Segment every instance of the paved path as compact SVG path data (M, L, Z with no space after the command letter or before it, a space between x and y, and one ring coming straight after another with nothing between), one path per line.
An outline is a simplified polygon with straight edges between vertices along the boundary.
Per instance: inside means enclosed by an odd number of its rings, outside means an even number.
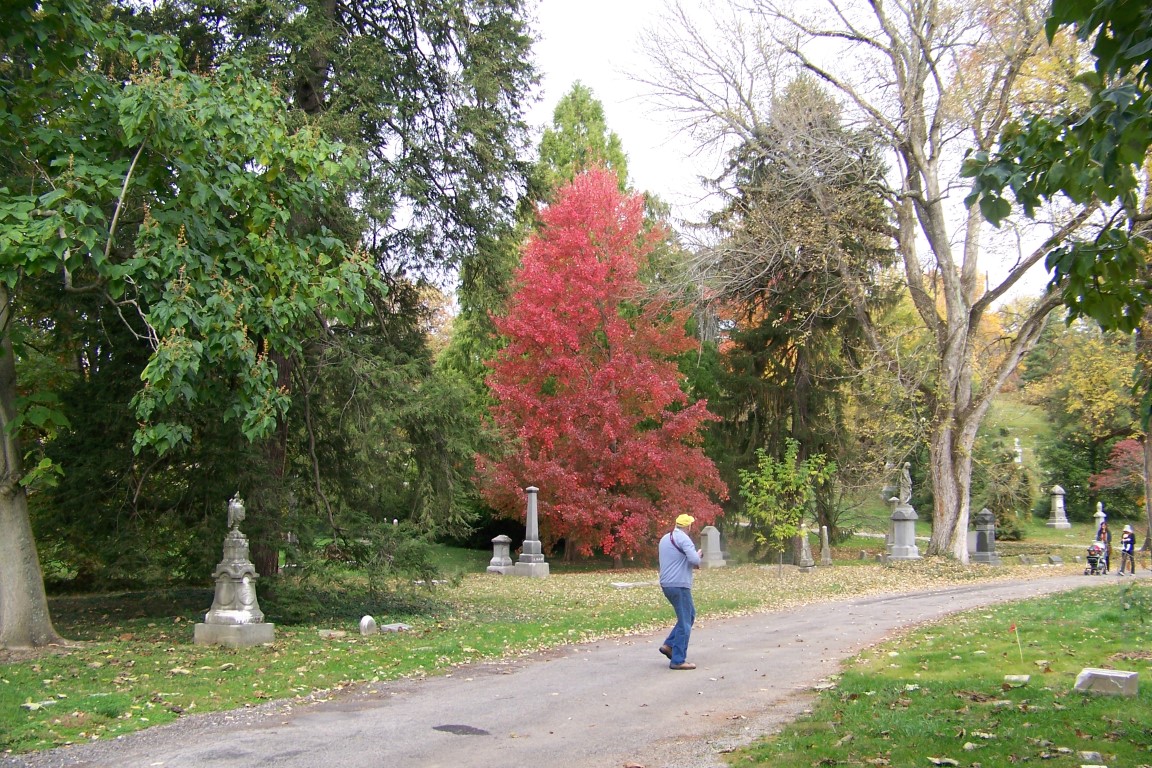
M575 645L521 659L461 667L452 676L374 685L321 703L276 702L259 708L185 718L175 724L105 741L0 762L4 766L50 767L311 768L326 766L345 768L489 768L493 766L693 768L721 768L720 753L777 729L813 703L813 686L838 670L841 661L894 631L964 609L1087 586L1124 583L1116 577L1062 576L1038 580L974 585L908 594L875 596L732 619L700 621L692 636L690 656L700 667L693 671L671 671L657 649L664 633Z

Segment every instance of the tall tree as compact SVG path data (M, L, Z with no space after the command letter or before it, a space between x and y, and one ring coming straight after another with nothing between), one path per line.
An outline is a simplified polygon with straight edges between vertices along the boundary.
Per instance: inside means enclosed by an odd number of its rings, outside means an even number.
M71 295L101 296L152 348L133 403L139 424L135 443L165 452L186 440L200 403L211 402L251 440L268 434L288 405L266 351L298 349L297 327L316 312L343 319L362 306L372 276L368 263L319 226L302 233L292 226L292 212L318 211L339 195L352 167L338 147L310 129L292 130L276 91L241 67L225 64L208 77L185 71L171 39L137 34L118 24L92 20L86 3L64 1L6 6L0 20L10 32L0 53L0 76L9 107L0 129L0 160L7 185L0 200L0 328L4 353L0 358L0 416L4 458L0 507L0 646L13 647L55 642L28 517L26 485L14 425L21 418L16 397L23 385L16 378L24 326L68 328ZM122 65L135 71L129 78L117 76Z
M893 212L894 238L905 286L932 345L932 369L904 385L917 388L926 406L931 479L934 492L933 531L927 552L966 560L972 449L981 422L999 388L1034 342L1048 313L1061 302L1054 290L1038 301L1001 350L996 363L982 378L975 375L979 328L985 315L1050 249L1044 246L1015 258L998 284L984 286L980 217L974 210L965 214L954 192L963 150L988 148L1009 116L1023 66L1043 45L1040 3L1024 1L1005 8L919 0L898 4L872 3L865 7L839 0L795 8L772 0L759 0L747 17L734 13L722 56L683 11L652 48L662 74L651 83L671 107L686 115L701 138L714 141L741 140L757 124L771 95L757 92L758 76L779 66L782 59L830 85L856 117L863 119L892 157L897 168L879 186ZM868 334L868 279L845 289ZM1084 222L1087 212L1058 222L1050 242L1057 242ZM898 371L901 363L878 335L871 334L873 352Z
M303 231L324 224L371 257L383 277L373 298L374 313L340 329L316 322L308 332L309 343L299 350L270 349L283 389L315 421L283 420L263 444L263 458L250 454L244 474L250 498L249 531L259 572L275 573L288 510L309 509L328 520L331 509L352 506L342 500L361 497L348 463L373 453L351 450L364 436L344 412L324 404L337 391L391 404L391 415L432 411L426 393L445 393L456 385L431 366L432 350L416 341L430 310L422 300L424 284L442 282L463 264L480 274L504 269L491 245L512 222L517 193L524 187L526 129L520 116L534 79L528 52L531 45L523 0L439 0L422 3L308 1L259 3L170 0L144 6L124 3L120 11L137 24L177 35L187 48L187 65L208 69L231 56L243 57L259 74L277 84L292 110L293 123L313 125L353 147L365 158L342 210L329 210L320 222L306 209L293 212L293 224ZM443 510L443 522L460 521L459 493L468 469L446 446L475 437L404 427L380 413L376 423L389 423L388 441L379 445L391 456L407 455L421 477L437 474L445 483L418 483L404 473L390 474L375 484L393 504L378 500L369 507L403 518L409 512L430 525L434 519L415 510ZM313 449L313 440L329 448L344 446L348 454ZM385 379L397 385L384 396L376 386ZM462 421L442 422L466 430Z
M628 184L627 160L619 136L608 128L602 104L588 87L577 81L558 102L554 112L551 126L545 128L541 139L539 157L533 173L537 189L546 194L550 194L571 181L581 172L597 167L609 169L617 176L619 188L624 191Z
M881 273L891 265L889 212L874 186L884 170L870 136L844 128L840 107L811 76L794 78L772 102L769 110L730 153L725 176L714 182L728 203L710 219L721 239L690 260L695 281L707 285L732 326L726 335L724 358L728 365L723 398L714 405L726 419L720 430L748 468L761 448L783 461L788 439L797 442L800 461L822 454L845 466L836 479L850 482L848 465L866 464L863 454L844 461L854 443L843 417L850 370L861 363L862 329L842 286L848 278L862 283L866 275ZM832 474L821 475L816 507L820 523L836 535L837 496ZM876 287L869 298L876 309L894 296Z
M721 511L712 498L726 494L714 467L699 448L700 430L709 416L705 401L687 402L673 357L695 346L683 329L685 311L646 294L636 274L660 233L645 230L643 199L621 194L614 173L596 169L577 176L541 214L541 227L526 245L507 314L496 325L509 342L493 362L489 384L497 401L492 413L495 424L510 442L507 455L480 457L481 486L487 502L506 516L520 516L523 487L532 484L544 489L540 508L542 540L550 545L562 538L586 555L597 549L618 557L640 551L658 529L684 511L708 523Z
M1142 409L1145 431L1152 413L1152 367L1148 350L1152 318L1152 274L1148 267L1152 203L1149 168L1152 128L1147 117L1152 108L1152 18L1142 0L1104 0L1094 3L1054 0L1045 30L1050 42L1070 28L1078 40L1091 45L1093 72L1076 72L1076 81L1084 86L1079 98L1062 101L1057 109L1032 110L1004 127L995 148L974 154L964 171L975 180L969 202L978 202L987 219L997 224L1011 213L1011 197L1032 217L1042 203L1065 198L1077 203L1100 202L1108 209L1108 220L1094 237L1078 238L1055 244L1046 261L1072 315L1091 317L1107 329L1140 330ZM1144 439L1145 515L1149 533L1143 547L1152 549L1152 442Z

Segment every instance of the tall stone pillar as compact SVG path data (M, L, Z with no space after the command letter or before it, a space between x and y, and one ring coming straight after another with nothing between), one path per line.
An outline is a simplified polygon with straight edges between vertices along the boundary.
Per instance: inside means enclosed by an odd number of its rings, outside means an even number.
M827 526L821 526L821 566L829 566L833 565Z
M1065 491L1060 485L1054 485L1050 492L1050 516L1046 524L1047 527L1052 527L1058 529L1067 529L1071 528L1071 524L1067 519L1064 502Z
M545 577L549 575L549 566L545 561L539 536L537 504L537 496L539 489L533 486L528 486L525 490L527 497L526 524L526 532L520 555L513 571L514 575L534 577Z

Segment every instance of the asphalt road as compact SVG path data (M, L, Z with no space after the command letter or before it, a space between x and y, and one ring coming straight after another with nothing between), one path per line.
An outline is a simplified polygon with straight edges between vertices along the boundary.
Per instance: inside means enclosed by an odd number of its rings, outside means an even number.
M699 665L694 671L671 671L657 649L664 633L574 645L528 657L459 668L450 676L372 685L322 702L276 702L257 708L185 718L176 723L123 737L0 761L0 765L21 767L310 768L333 765L342 768L489 768L493 766L693 768L722 768L721 753L778 729L812 704L814 687L838 670L842 660L900 629L969 608L1081 587L1123 583L1117 576L1087 577L1078 575L861 598L733 619L697 621L688 658Z

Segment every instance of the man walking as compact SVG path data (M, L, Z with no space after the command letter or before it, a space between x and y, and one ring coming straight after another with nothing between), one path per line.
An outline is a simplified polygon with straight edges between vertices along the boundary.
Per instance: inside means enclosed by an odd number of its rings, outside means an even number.
M658 547L660 571L659 581L664 594L674 609L677 621L659 651L670 659L670 670L695 670L696 665L685 660L691 631L696 616L691 590L693 582L693 571L701 566L701 552L695 546L687 531L696 521L691 515L682 514L677 517L675 528L661 538Z

